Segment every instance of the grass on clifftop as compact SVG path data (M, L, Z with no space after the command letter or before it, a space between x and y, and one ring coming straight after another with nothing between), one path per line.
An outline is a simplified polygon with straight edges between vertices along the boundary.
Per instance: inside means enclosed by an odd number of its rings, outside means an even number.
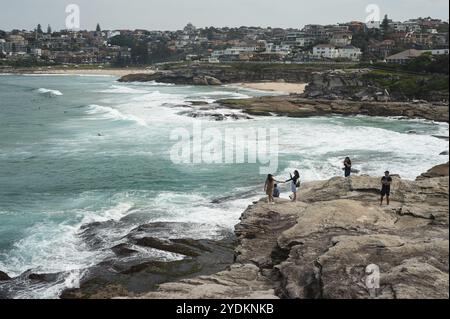
M403 94L410 98L422 98L428 95L432 92L438 92L449 93L449 77L445 75L437 74L420 75L389 71L381 70L375 70L365 75L364 74L365 79L375 83L379 87L387 90L392 93Z

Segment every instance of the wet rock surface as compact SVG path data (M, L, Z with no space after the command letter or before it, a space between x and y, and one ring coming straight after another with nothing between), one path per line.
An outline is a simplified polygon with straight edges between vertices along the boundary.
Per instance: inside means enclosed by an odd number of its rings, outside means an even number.
M81 227L79 234L81 241L89 248L101 254L103 260L90 267L73 271L57 273L42 273L37 269L29 270L14 278L10 278L6 273L0 272L0 298L9 298L13 296L22 296L22 292L31 287L44 290L50 287L59 287L64 289L60 295L61 299L106 299L121 296L139 296L157 289L158 285L162 283L181 280L203 275L209 275L222 271L231 265L234 260L235 237L233 233L226 229L214 231L214 237L210 231L210 225L203 224L176 222L157 222L144 224L137 227L129 227L136 223L132 214L120 220L113 220L88 224ZM218 239L202 239L197 236L203 236ZM211 235L205 236L206 232Z
M0 281L6 281L12 279L4 272L0 271Z
M131 230L122 243L110 248L114 253L114 257L109 258L97 265L88 269L86 275L82 278L79 288L65 290L60 297L66 299L99 299L111 298L122 295L131 296L137 296L154 290L159 284L174 280L179 280L195 276L212 274L220 271L233 263L235 238L232 233L224 234L224 239L216 240L198 239L173 237L185 233L187 236L194 225L183 223L152 223L143 225ZM89 242L94 245L99 242L91 235L100 233L99 228L112 226L106 222L87 225L81 235Z

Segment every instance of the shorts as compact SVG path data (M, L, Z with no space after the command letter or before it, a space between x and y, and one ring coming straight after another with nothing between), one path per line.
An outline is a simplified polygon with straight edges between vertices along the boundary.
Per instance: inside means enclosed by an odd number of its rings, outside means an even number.
M292 193L297 193L297 188L295 183L293 181L291 184L291 189Z
M390 188L382 188L381 192L381 196L390 196Z

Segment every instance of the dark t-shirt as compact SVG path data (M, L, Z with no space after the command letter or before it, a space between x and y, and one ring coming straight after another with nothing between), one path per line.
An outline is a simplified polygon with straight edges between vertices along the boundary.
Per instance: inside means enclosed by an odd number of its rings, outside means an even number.
M390 190L390 185L385 185L384 182L392 182L392 178L390 177L383 176L381 180L382 184L382 189L386 190Z

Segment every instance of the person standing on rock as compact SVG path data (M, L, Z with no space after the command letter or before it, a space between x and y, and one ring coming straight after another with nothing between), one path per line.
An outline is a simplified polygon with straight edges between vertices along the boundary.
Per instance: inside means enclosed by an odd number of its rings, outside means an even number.
M274 197L275 184L280 182L276 181L273 175L269 174L267 178L265 183L264 190L268 196L268 203L271 204L275 204Z
M381 193L381 201L380 206L384 205L383 204L384 197L386 197L388 207L390 204L390 195L392 180L392 178L389 171L386 171L385 174L386 175L382 177L381 182L382 186Z
M350 177L352 170L352 162L350 158L348 157L346 157L344 161L344 167L345 177Z
M291 182L291 190L293 194L290 197L293 203L297 201L297 191L300 186L300 175L298 171L297 170L294 172L294 176L290 175L291 178L284 183L286 183Z

